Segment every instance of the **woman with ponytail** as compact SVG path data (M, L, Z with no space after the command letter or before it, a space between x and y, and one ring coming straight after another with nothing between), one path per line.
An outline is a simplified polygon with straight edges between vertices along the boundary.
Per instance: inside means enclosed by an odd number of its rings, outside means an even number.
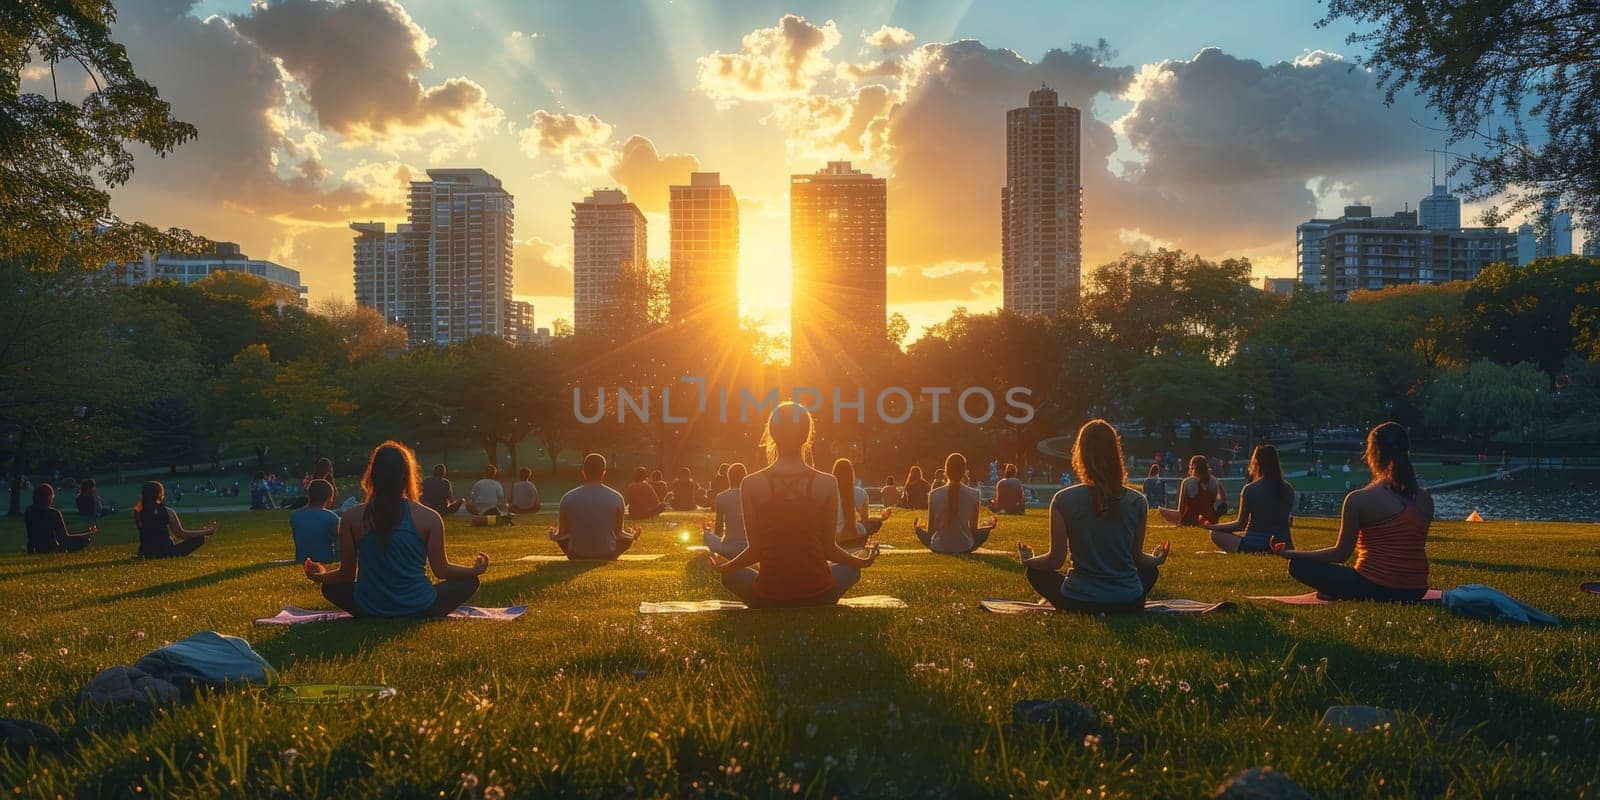
M978 519L981 503L978 489L964 483L968 468L967 460L961 453L949 453L943 469L947 482L934 488L929 495L929 518L927 527L922 526L920 519L914 519L913 526L915 534L925 547L937 553L955 554L972 552L982 546L996 527L998 520L992 516L981 524Z
M1421 487L1410 458L1408 434L1400 424L1386 421L1372 429L1367 438L1365 461L1374 478L1368 486L1348 494L1343 505L1338 540L1332 547L1307 551L1294 550L1281 543L1272 545L1274 552L1289 560L1289 575L1316 590L1319 598L1332 600L1416 601L1427 592L1429 566L1424 547L1434 511L1431 496ZM1354 568L1343 565L1353 551L1357 555Z
M1209 460L1203 455L1194 455L1189 462L1189 474L1178 487L1178 505L1176 509L1158 508L1159 513L1171 524L1186 526L1202 526L1216 523L1227 506L1227 495L1223 484L1211 472Z
M406 445L388 440L373 450L361 483L367 500L345 512L339 523L339 552L343 557L336 571L307 559L304 564L307 577L320 585L326 600L357 617L443 617L467 601L479 589L479 575L486 571L490 557L480 551L471 567L451 563L446 555L443 518L437 512L419 503L418 470L414 453ZM439 582L428 581L427 566Z
M210 535L217 531L218 525L214 520L208 527L191 530L184 528L177 513L164 505L164 485L157 481L149 481L142 485L140 497L134 508L134 519L139 538L137 555L144 558L163 558L189 555L204 544Z
M1019 542L1018 549L1029 582L1048 603L1061 610L1093 612L1142 612L1145 598L1158 578L1158 569L1167 558L1171 543L1163 543L1150 554L1143 552L1149 506L1143 495L1126 487L1127 476L1118 433L1108 422L1097 418L1081 426L1073 451L1073 471L1083 482L1058 491L1050 503L1050 550L1036 557L1029 546ZM1064 578L1060 573L1070 552L1072 564Z

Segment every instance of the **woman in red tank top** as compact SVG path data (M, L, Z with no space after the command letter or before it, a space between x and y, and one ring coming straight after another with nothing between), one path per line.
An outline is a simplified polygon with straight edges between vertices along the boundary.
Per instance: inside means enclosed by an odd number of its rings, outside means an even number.
M1157 508L1158 513L1171 524L1186 526L1202 526L1216 523L1220 519L1221 509L1227 502L1226 490L1220 480L1216 479L1211 472L1209 460L1203 455L1194 455L1189 462L1189 475L1179 484L1177 509Z
M874 545L865 557L856 557L836 544L838 490L833 476L811 468L806 461L811 446L812 420L810 413L795 403L784 403L774 410L767 423L764 439L770 465L744 479L740 490L748 547L732 560L713 554L711 561L721 574L725 586L751 607L832 605L858 581L860 570L874 564L879 552Z
M1316 590L1320 598L1338 600L1417 601L1423 598L1428 588L1428 561L1424 547L1434 511L1430 495L1421 488L1409 455L1409 438L1404 428L1395 422L1385 422L1372 429L1367 439L1366 462L1374 477L1371 485L1347 495L1342 513L1338 542L1332 547L1310 551L1288 550L1280 542L1273 551L1290 560L1289 575ZM1357 555L1354 568L1343 565L1353 551Z

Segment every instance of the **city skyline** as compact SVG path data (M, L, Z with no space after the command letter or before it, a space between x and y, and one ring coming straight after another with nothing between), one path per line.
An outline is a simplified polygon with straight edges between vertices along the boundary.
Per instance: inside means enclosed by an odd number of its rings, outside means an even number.
M1423 127L1432 116L1412 97L1386 107L1370 76L1349 67L1358 52L1340 27L1316 28L1323 7L1311 2L1249 5L1252 26L1229 25L1197 3L1157 3L1139 21L1106 3L1039 9L1012 4L887 6L802 3L716 9L702 3L633 3L592 20L595 10L482 2L467 12L436 2L339 4L302 2L129 3L116 26L135 63L201 132L199 139L166 159L140 157L134 182L112 193L117 211L155 224L183 226L303 271L313 299L350 296L350 220L404 222L405 185L429 168L479 166L501 177L522 206L515 243L516 295L538 303L541 320L573 319L570 205L597 187L626 190L655 230L649 257L667 258L665 187L702 168L719 170L741 199L740 309L780 333L788 327L790 280L754 281L772 270L789 275L788 177L846 159L889 182L888 307L909 317L912 337L959 305L978 312L1001 304L1000 188L1004 185L1004 115L1043 80L1083 112L1084 274L1125 250L1171 245L1211 258L1249 256L1259 278L1295 274L1294 225L1356 203L1395 208L1426 194L1437 135ZM594 64L595 36L637 54L622 64ZM1461 211L1468 225L1482 206L1469 203ZM325 47L333 29L352 40ZM24 82L49 83L48 74L32 71Z

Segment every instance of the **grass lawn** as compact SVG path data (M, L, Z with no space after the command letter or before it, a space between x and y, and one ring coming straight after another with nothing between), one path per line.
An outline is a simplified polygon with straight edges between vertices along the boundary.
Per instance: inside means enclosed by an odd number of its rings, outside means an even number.
M514 623L374 621L254 629L250 622L285 605L324 606L297 568L263 563L289 554L284 512L219 514L223 530L194 558L135 563L129 517L110 517L94 546L78 555L24 557L19 523L0 520L1 715L42 720L67 734L69 749L52 756L0 751L0 791L12 796L301 797L483 797L491 785L512 796L1199 797L1240 768L1273 764L1318 797L1594 796L1600 789L1600 597L1578 593L1579 581L1600 577L1600 529L1596 525L1439 523L1431 547L1436 587L1487 582L1568 620L1563 630L1531 630L1459 619L1438 607L1361 604L1308 608L1242 604L1236 613L1181 617L992 616L976 607L979 598L1029 596L1014 557L894 555L867 571L854 594L894 594L910 604L905 610L828 609L642 617L638 601L721 597L711 569L681 551L675 535L697 519L688 514L652 523L639 550L670 553L659 561L612 564L516 563L515 556L556 551L542 536L548 515L511 529L452 528L451 551L459 561L481 548L495 559L477 601L484 605L531 604L530 614ZM386 683L399 689L392 700L319 709L275 705L246 690L148 714L98 712L73 704L75 691L100 668L131 662L155 646L207 628L247 637L292 682ZM1207 600L1299 591L1274 557L1197 555L1209 547L1194 530L1153 528L1152 539L1172 538L1174 554L1153 594ZM1101 710L1099 742L1011 727L1010 707L1018 698L1075 698ZM1336 734L1315 725L1332 704L1372 704L1398 710L1402 722L1384 733ZM1037 509L1025 519L1003 519L996 546L1046 543L1046 517ZM1333 520L1300 518L1296 539L1303 547L1332 541ZM886 542L911 547L908 516L892 520Z

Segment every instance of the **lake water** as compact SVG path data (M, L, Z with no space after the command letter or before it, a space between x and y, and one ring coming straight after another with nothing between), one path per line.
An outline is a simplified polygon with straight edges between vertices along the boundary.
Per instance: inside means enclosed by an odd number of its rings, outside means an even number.
M1487 520L1507 520L1512 519L1536 521L1600 522L1600 473L1565 471L1532 476L1521 474L1509 481L1486 481L1434 492L1435 516L1441 520L1462 520L1475 509ZM1300 510L1303 514L1329 516L1338 515L1343 493L1319 493L1306 499Z

